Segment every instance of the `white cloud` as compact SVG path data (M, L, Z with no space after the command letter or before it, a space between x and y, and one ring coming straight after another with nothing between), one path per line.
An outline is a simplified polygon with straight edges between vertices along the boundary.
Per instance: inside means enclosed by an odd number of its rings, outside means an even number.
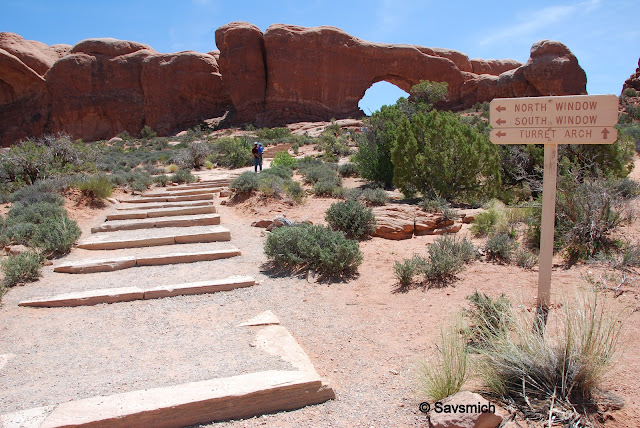
M527 16L519 19L519 23L498 29L480 40L480 45L488 45L516 38L528 37L533 35L538 31L563 21L578 14L583 14L592 12L599 8L600 4L600 0L591 0L583 2L562 6L550 6L527 14Z

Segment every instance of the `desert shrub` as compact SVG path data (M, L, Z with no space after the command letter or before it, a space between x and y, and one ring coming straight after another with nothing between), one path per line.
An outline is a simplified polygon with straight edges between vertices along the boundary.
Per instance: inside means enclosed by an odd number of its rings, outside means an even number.
M443 235L435 240L428 248L429 256L429 261L424 268L424 275L427 282L437 285L445 285L453 280L456 274L460 272L464 269L465 265L475 259L476 255L476 250L472 243L465 238L460 240L447 235Z
M362 199L366 202L367 205L376 206L382 206L386 204L388 200L388 196L385 190L380 188L367 188L362 191L361 195Z
M474 218L470 229L474 237L479 237L486 236L492 233L499 220L499 215L498 211L490 209L490 210L483 212L477 214Z
M293 170L296 166L296 159L292 157L289 153L282 151L284 152L278 152L271 163L271 167L285 167Z
M178 171L181 168L178 165L174 164L170 164L167 168L167 169L170 173L174 173Z
M623 92L623 96L628 97L638 97L638 92L633 88L626 88Z
M399 124L404 115L397 105L393 106L382 106L379 111L374 112L366 121L361 134L356 134L356 139L358 143L358 150L352 159L358 166L359 173L362 177L390 188L393 184L394 170L394 165L392 161L391 152L396 136Z
M82 194L92 199L104 199L111 196L113 190L113 186L109 179L103 175L95 175L84 181L78 185L78 189L82 192Z
M285 192L294 202L299 203L303 200L306 194L302 186L297 181L291 180L285 181Z
M513 259L516 265L522 268L527 269L531 269L538 264L538 259L536 255L524 248L519 248L515 253Z
M323 157L328 160L337 161L339 157L347 156L352 152L348 145L346 138L342 136L336 137L333 133L325 131L317 140L317 149L324 152Z
M262 171L262 174L268 174L275 175L284 179L287 179L292 177L293 173L292 169L286 166L280 165L273 166L273 165L269 168L267 168Z
M273 174L261 174L258 178L258 190L265 195L270 196L281 196L284 191L285 185L285 179L277 175Z
M197 182L198 178L192 174L189 169L181 169L177 171L172 175L170 177L171 182L180 184L184 183L188 183Z
M250 171L246 171L241 174L236 178L232 181L230 188L234 190L234 192L241 193L246 193L251 192L258 189L258 175Z
M422 80L410 89L410 96L409 101L417 103L423 103L426 109L430 109L434 105L446 98L448 90L448 83L444 82L433 82L426 80Z
M256 133L259 139L273 140L282 139L290 136L291 132L288 128L284 127L276 127L274 128L263 128L259 129Z
M616 242L610 235L613 230L625 220L625 211L628 205L620 196L612 182L607 180L589 180L582 183L567 179L559 182L556 204L555 239L559 247L565 248L570 259L574 260L588 258L599 252L608 250L616 247Z
M318 225L296 225L294 226L277 228L267 237L264 249L267 256L276 266L289 269L312 269L322 274L331 275L346 275L355 273L362 260L362 255L357 242L346 238L342 232L334 231Z
M357 176L358 174L358 168L356 164L354 163L346 163L338 166L338 172L342 177Z
M81 231L76 222L65 216L51 217L47 219L34 230L30 240L29 245L40 250L43 255L48 257L53 256L60 256L69 253L74 243L81 236Z
M428 262L426 259L414 253L413 258L405 259L401 262L397 261L394 264L394 275L402 287L407 287L412 284L416 276L422 274L424 267Z
M500 164L496 146L490 143L486 136L464 122L455 114L448 112L439 112L434 110L428 113L417 112L409 119L403 116L400 120L391 150L391 157L394 167L393 181L405 195L411 197L417 193L438 195L449 200L456 198L462 200L493 195L500 186Z
M620 317L607 310L597 295L573 299L570 303L565 301L561 310L551 312L545 333L540 335L539 330L531 327L537 322L535 311L509 309L507 314L509 328L505 329L502 325L492 328L487 328L485 346L478 349L480 355L477 364L487 392L499 399L516 407L531 419L551 419L557 422L576 424L584 413L595 401L594 393L602 386L602 382L616 354L616 349L621 328Z
M299 171L304 175L304 179L305 183L311 184L316 183L319 181L328 181L332 182L336 185L341 184L341 179L337 174L329 165L325 164L320 164L322 165L305 167Z
M157 133L150 127L148 125L144 125L140 132L140 138L145 139L150 139L156 137Z
M51 186L49 181L39 181L32 185L23 187L12 193L9 197L9 201L13 203L19 203L25 206L41 202L45 202L61 206L65 200L58 193L52 193L60 189L55 186Z
M252 165L253 161L253 156L251 152L252 146L245 138L239 137L224 137L216 140L213 144L213 151L210 157L211 161L220 166L231 168L237 168Z
M7 152L0 155L0 174L4 180L11 182L19 181L27 185L32 184L37 180L45 177L47 169L54 158L46 146L40 145L33 141L24 141L11 147Z
M153 179L154 183L161 187L166 187L171 180L169 176L165 174L157 176L156 175Z
M372 210L366 207L357 201L346 201L332 204L326 213L325 218L331 228L343 231L347 237L355 239L361 239L375 232L376 222L375 216Z
M638 182L626 177L617 182L615 185L615 189L619 195L623 198L632 198L638 196L640 193L640 186Z
M442 215L444 220L448 221L455 220L460 217L460 215L456 209L450 207L446 207L448 208L443 209L441 213Z
M342 189L341 185L332 180L320 180L314 184L313 189L313 193L317 196L327 196L331 197L334 196L340 198L342 194Z
M509 312L511 308L511 304L504 294L497 298L493 299L485 294L482 294L477 291L475 293L466 297L470 304L470 308L463 311L463 314L469 322L466 332L471 349L481 348L487 346L487 341L498 331L504 331L508 330L509 324Z
M305 157L301 159L297 159L297 168L301 174L304 174L304 170L305 171L309 168L316 167L324 164L324 162L320 159L309 156L305 156Z
M435 402L455 394L460 391L469 376L469 359L464 336L460 334L462 327L461 322L456 322L447 331L441 330L439 343L436 356L420 362L418 376L420 391Z
M509 234L503 233L497 233L492 235L491 235L485 245L486 252L489 259L505 262L510 262L517 247L517 244Z
M444 199L436 196L432 198L423 198L418 204L421 209L426 212L435 213L439 213L446 209L450 206L448 202Z
M208 143L201 141L192 141L187 144L187 147L178 152L173 159L176 164L185 169L201 169L204 165L212 151L211 147Z
M40 269L42 265L42 257L36 252L28 251L15 255L11 255L0 263L5 276L2 282L2 286L7 288L26 283L36 281L41 275ZM0 297L4 290L0 287Z
M213 169L214 165L211 161L208 160L204 162L203 166L207 169Z

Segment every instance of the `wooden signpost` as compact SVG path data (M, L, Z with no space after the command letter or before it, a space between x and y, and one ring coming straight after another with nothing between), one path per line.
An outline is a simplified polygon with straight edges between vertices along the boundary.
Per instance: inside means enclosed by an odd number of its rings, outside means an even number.
M545 311L551 303L550 294L554 236L555 206L558 150L558 144L613 144L617 139L617 131L614 126L618 119L618 97L614 95L579 95L575 96L561 96L494 99L490 104L490 122L493 128L489 139L495 144L544 144L544 166L541 235L537 306Z

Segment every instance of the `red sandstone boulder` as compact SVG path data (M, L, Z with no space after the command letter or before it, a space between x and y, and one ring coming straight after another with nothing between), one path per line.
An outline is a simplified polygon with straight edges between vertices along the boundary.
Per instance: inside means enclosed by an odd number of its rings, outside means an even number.
M136 136L144 125L144 96L141 80L142 64L144 60L156 52L148 46L138 43L113 39L89 39L76 44L68 55L58 60L45 76L48 88L52 96L50 132L67 132L75 138L90 140L108 139L125 130Z
M236 111L235 121L239 123L250 122L255 118L256 114L264 110L267 83L264 42L262 32L254 25L244 22L233 22L217 29L215 33L215 42L220 51L218 60L224 84L228 91Z
M0 32L0 48L20 59L25 64L42 77L53 64L60 57L58 48L51 47L41 42L26 40L17 34L6 32Z
M558 95L573 95L586 94L586 75L583 69L579 66L576 58L564 44L556 41L542 40L532 45L530 58L523 68L525 78L533 85L541 96Z
M497 76L507 71L515 69L523 65L520 62L510 59L487 60L483 59L475 58L477 59L471 59L472 70L471 71L475 74L486 74L493 75Z
M394 240L410 239L414 236L433 235L438 235L448 233L456 233L462 228L462 223L457 223L452 220L446 220L441 214L427 213L415 207L399 206L384 206L373 208L373 211L376 218L376 230L373 236Z
M635 73L630 76L629 79L627 79L623 85L622 91L623 91L628 88L632 88L636 90L636 91L640 91L640 58L638 61L638 68L636 69Z
M3 49L0 49L0 146L5 147L10 145L23 138L42 135L48 116L48 107L50 100L49 94L46 88L44 79L17 57Z
M221 116L231 108L231 100L225 91L215 58L207 54L190 51L178 53L148 56L142 63L141 82L144 95L144 112L146 124L161 135L166 135L180 129L190 128L206 119Z

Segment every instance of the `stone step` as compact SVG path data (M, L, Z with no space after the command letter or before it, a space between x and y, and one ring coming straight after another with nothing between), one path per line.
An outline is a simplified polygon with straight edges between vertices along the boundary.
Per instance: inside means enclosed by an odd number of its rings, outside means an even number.
M161 193L157 192L141 194L140 196L144 198L155 197L180 196L196 195L211 194L219 193L224 187L215 187L213 188L207 188L192 190L180 190L166 191Z
M241 255L241 251L236 248L230 248L228 249L203 251L195 252L173 252L150 256L135 256L115 257L100 259L94 259L64 262L54 266L54 272L64 273L81 274L100 272L107 272L125 269L140 266L164 265L189 263L214 260L233 257Z
M211 225L220 225L220 214L205 214L203 215L198 215L178 216L141 219L123 220L113 220L96 227L91 228L91 233L108 232L124 230L131 230L155 228L176 227L202 226Z
M213 187L227 187L235 178L212 181L206 181L195 183L190 184L185 186L181 186L180 189L197 189ZM172 191L177 188L173 188Z
M165 208L135 211L135 210L114 213L106 215L106 221L121 220L139 219L176 216L210 214L214 214L218 211L214 205L204 205L206 206L188 207L181 207Z
M145 290L137 287L128 287L92 290L63 294L50 297L30 300L20 302L17 306L34 307L63 307L90 306L100 304L107 304L139 300L147 300L184 295L207 294L252 286L257 283L252 277L244 276L235 276L220 280L211 280L163 286Z
M133 248L179 244L204 242L231 241L230 229L220 226L195 226L191 227L152 229L143 229L135 231L118 231L107 233L100 233L92 235L83 240L77 244L78 248L93 250L111 250L129 248Z
M264 414L297 409L310 405L322 403L335 398L335 393L318 375L301 371L286 371L270 370L222 378L207 380L166 387L160 387L122 393L109 396L100 396L59 404L45 419L39 428L70 427L108 427L113 428L136 427L171 428L196 425L219 421L248 418Z
M118 204L116 207L117 210L136 210L145 209L143 210L152 209L162 208L185 207L208 206L215 203L212 201L206 200L204 201L196 201L174 202L145 203L141 204Z
M193 195L179 196L173 196L151 197L144 198L126 199L119 199L118 201L122 203L141 203L164 202L177 202L186 201L209 200L214 200L214 194L210 193L206 194Z

